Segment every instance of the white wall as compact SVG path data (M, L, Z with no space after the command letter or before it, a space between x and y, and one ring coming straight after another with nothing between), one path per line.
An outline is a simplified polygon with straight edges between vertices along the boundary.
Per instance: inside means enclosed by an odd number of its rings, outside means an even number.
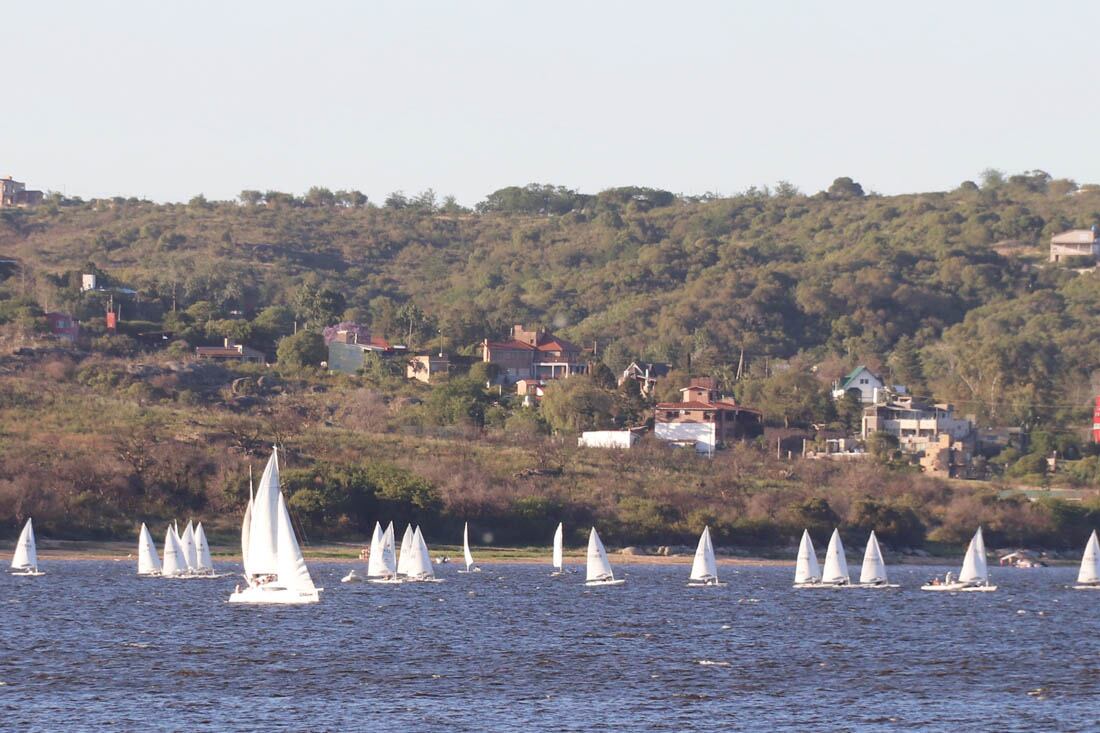
M582 433L578 440L579 447L602 448L629 449L637 439L636 435L629 431L590 431Z
M655 427L655 436L661 440L680 443L694 443L696 450L701 453L713 454L716 446L715 424L711 423L668 423L656 422Z

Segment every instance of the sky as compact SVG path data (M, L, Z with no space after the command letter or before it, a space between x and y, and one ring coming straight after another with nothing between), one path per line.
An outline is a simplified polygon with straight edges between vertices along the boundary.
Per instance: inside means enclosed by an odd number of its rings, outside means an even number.
M393 190L413 194L429 188L471 206L498 188L538 181L590 192L621 185L647 185L687 194L732 193L786 179L810 194L845 175L883 194L950 189L992 167L1011 172L1038 169L1082 182L1100 182L1097 34L1100 2L896 2L538 2L342 2L80 1L6 3L0 16L0 43L6 68L0 84L0 172L39 188L87 198L120 195L167 201L234 198L244 188L302 193L312 186L361 190L378 204Z

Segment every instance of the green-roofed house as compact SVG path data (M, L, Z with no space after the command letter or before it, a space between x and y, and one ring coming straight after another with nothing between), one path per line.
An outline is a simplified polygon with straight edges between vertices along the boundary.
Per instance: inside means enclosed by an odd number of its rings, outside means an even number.
M840 400L850 392L857 395L861 403L867 405L872 405L878 402L880 392L886 386L884 380L869 370L866 366L860 365L855 368L838 383L834 385L834 389L832 393L834 400ZM896 385L890 388L894 393L903 394L907 391L904 386Z

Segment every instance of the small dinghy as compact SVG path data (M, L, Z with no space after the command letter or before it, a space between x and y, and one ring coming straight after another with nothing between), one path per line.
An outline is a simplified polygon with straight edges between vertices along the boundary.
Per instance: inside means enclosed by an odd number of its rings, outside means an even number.
M853 587L866 588L899 588L899 584L889 584L885 564L875 532L872 530L870 534L865 552L858 585Z
M408 582L442 582L441 579L436 578L426 543L419 527L416 527L413 534L409 556L406 580Z
M1095 529L1091 534L1084 551L1076 583L1072 588L1082 590L1100 590L1100 545Z
M404 533L399 553L397 557L397 572L398 576L408 576L410 563L412 556L415 533L411 524L408 524Z
M795 578L793 588L807 588L820 587L821 579L821 573L812 540L808 532L805 528L800 543L797 557Z
M459 570L458 573L466 573L481 572L480 568L475 566L469 543L468 522L464 524L463 541L463 547L465 570Z
M382 532L379 522L376 521L369 548L367 577L369 577L376 572L381 561L381 554ZM352 568L341 580L342 583L357 582L363 581L365 579L357 573L356 569Z
M559 576L563 574L563 523L559 522L553 537L552 562L553 571L550 576Z
M703 529L694 558L688 585L693 586L714 586L725 585L718 582L715 554L708 526Z
M161 562L154 543L145 523L142 523L139 534L138 561L138 576L153 577L161 575Z
M34 577L45 574L38 569L36 543L32 519L28 518L18 538L11 564L12 575Z
M838 529L834 529L827 550L826 558L820 582L821 587L845 587L850 585L851 581L844 549Z
M368 582L386 584L398 584L404 582L398 575L395 548L394 523L390 522L386 530L382 533L379 562L376 566L372 555L368 576L377 572L377 577L368 577Z
M615 579L614 575L603 544L593 526L590 533L587 556L587 565L586 586L597 586L620 585L625 583L625 579Z
M973 592L990 592L998 590L996 586L989 583L985 544L980 526L969 544L960 574L956 579L949 571L942 581L938 578L925 585L921 586L921 590L930 591Z
M180 537L181 546L182 546L189 574L195 574L198 566L198 554L194 528L191 521L188 521L184 532Z
M180 540L174 527L169 525L165 537L161 577L184 578L188 572L187 563Z
M196 549L196 562L191 577L208 579L226 577L229 573L224 573L220 574L216 573L213 564L208 541L201 522L199 522L194 529L194 538Z
M280 486L277 450L273 450L248 513L250 521L247 531L248 545L245 557L247 587L235 589L229 599L232 604L306 604L319 602L321 589L314 585L296 537ZM247 532L242 528L242 543Z

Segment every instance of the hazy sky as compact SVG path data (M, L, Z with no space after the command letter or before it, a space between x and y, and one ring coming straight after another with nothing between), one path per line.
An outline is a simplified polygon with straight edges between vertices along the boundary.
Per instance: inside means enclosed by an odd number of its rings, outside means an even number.
M1100 58L1097 54L1100 2L829 2L412 2L145 2L5 2L0 18L4 71L0 87L0 174L78 196L137 195L159 200L235 197L245 187L302 193L312 185L360 189L378 203L393 189L413 194L429 187L471 205L499 187L536 181L592 191L616 185L648 185L685 193L732 192L785 179L812 193L844 174L881 193L947 189L991 166L1014 172L1039 167L1055 176L1100 183Z

